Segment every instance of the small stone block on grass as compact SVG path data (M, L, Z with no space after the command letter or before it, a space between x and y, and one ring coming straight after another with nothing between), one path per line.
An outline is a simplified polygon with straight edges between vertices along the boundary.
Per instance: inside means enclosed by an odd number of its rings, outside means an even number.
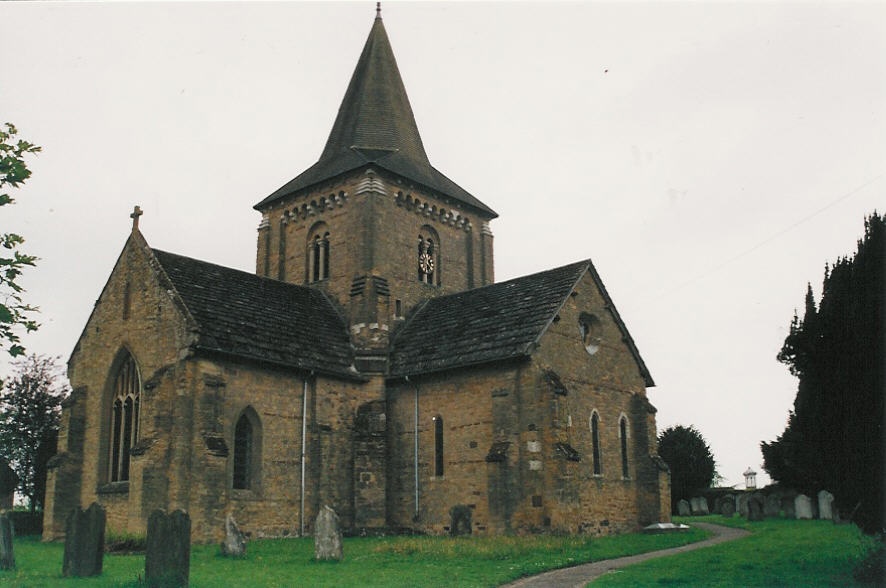
M314 532L315 554L315 559L319 561L339 561L343 559L343 552L342 535L339 518L333 509L325 504L321 509L315 520Z

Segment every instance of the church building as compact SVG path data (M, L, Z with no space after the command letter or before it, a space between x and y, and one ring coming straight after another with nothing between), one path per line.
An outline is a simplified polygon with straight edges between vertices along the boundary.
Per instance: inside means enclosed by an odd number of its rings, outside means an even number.
M381 17L377 14L319 161L253 206L260 213L255 274L152 248L139 228L137 207L131 232L68 362L72 394L64 402L58 453L51 461L45 508L44 539L62 538L66 516L73 508L99 502L107 511L109 532L142 534L153 509L188 511L194 541L219 541L229 512L251 537L308 535L323 504L335 509L346 532L409 530L432 534L450 533L454 514L476 534L552 532L610 534L670 519L670 486L668 469L657 456L655 413L645 391L655 383L592 262L587 260L501 283L494 282L493 209L433 167L428 159Z

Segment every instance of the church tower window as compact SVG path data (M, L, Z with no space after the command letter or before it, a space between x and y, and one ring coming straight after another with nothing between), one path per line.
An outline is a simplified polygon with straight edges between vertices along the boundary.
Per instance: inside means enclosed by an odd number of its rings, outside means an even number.
M134 358L126 352L126 356L117 370L114 381L111 417L110 482L117 482L128 481L130 470L130 450L138 439L139 427L140 394L141 384L138 369Z
M431 227L424 226L418 236L417 261L418 279L420 282L432 285L440 285L439 250L439 238L436 233Z
M308 282L311 283L321 281L329 278L330 264L330 234L325 223L318 223L310 232L307 247L307 256Z

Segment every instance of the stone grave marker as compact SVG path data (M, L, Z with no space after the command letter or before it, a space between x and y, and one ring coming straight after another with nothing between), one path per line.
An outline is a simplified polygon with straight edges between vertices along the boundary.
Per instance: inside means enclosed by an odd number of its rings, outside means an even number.
M677 510L679 516L689 516L692 514L691 510L691 506L689 502L682 498L677 504Z
M781 513L780 498L777 494L771 494L765 498L764 507L764 517L779 517Z
M825 490L821 490L818 494L819 518L822 520L835 520L833 505L835 497L829 492Z
M324 505L317 516L315 522L314 531L315 553L315 559L319 561L340 561L343 557L342 533L338 516L333 509L326 505Z
M226 516L225 527L225 538L221 545L221 551L223 556L234 558L246 557L246 546L247 542L244 534L240 531L232 514L230 513Z
M795 497L786 496L781 498L781 508L784 513L785 518L792 519L796 519L795 508Z
M62 575L68 577L87 577L101 575L103 562L106 513L103 507L97 503L93 502L88 509L74 508L69 514L66 520L66 528Z
M808 496L801 494L794 499L794 507L796 519L813 519L812 501Z
M691 510L693 516L704 515L710 514L709 508L707 502L707 500L703 497L695 497L690 500Z
M145 560L145 580L147 585L151 587L176 588L187 587L189 583L190 541L190 533L191 523L189 515L180 509L168 514L161 510L155 510L149 517L148 521Z
M732 494L724 496L720 499L718 512L725 517L730 517L734 516L735 512L735 498Z
M748 509L747 520L749 521L756 522L764 520L765 499L762 494L755 492L749 498L747 503Z
M450 509L450 536L466 536L472 534L472 512L470 507L466 505L456 505Z
M751 494L745 492L738 495L738 512L741 517L748 517L748 501Z
M15 566L14 549L13 544L14 530L12 520L6 512L0 515L0 570L14 570Z

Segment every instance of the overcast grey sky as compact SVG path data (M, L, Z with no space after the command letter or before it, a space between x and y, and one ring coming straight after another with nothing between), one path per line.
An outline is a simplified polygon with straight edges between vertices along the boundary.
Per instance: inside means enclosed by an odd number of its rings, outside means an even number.
M727 484L739 484L748 465L761 472L760 442L781 434L797 383L775 358L810 281L818 295L825 263L853 252L866 214L886 208L886 3L424 3L384 2L383 16L428 154L436 167L501 214L493 224L498 281L592 257L658 385L648 392L658 411L659 430L674 424L694 424L709 441ZM178 3L5 3L0 3L0 114L45 151L29 161L34 177L1 212L2 228L26 235L28 251L42 259L23 279L29 301L42 307L40 332L24 338L29 350L67 359L128 235L133 205L142 206L141 230L154 247L250 271L255 269L256 203L317 160L374 17L374 3Z

